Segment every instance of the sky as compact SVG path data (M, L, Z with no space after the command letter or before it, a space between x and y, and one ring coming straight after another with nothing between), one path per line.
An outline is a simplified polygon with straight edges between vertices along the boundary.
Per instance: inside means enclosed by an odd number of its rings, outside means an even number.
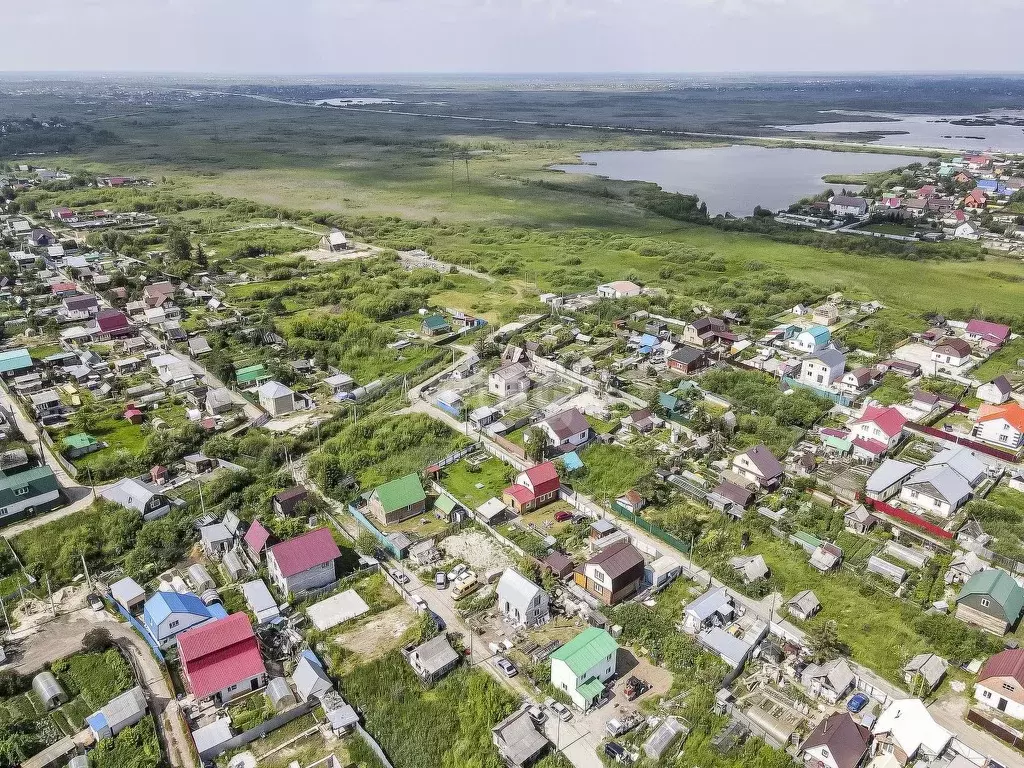
M439 73L618 72L1024 72L1024 45L986 44L984 56L956 44L960 26L991 18L1000 30L1024 29L1024 1L988 0L976 7L951 0L7 0L6 20L16 28L0 48L0 71L188 72L254 74Z

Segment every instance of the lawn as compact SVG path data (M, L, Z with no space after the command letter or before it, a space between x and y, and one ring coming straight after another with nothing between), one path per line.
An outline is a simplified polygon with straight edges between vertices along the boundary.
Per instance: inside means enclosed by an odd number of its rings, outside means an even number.
M501 497L502 490L509 485L508 478L509 466L497 458L489 458L473 467L464 459L445 468L441 484L458 499L471 508L475 509L492 497Z
M1018 360L1024 357L1024 336L1016 339L1011 340L976 368L973 372L973 376L984 383L1001 375L1019 372Z
M80 698L85 706L83 715L83 708L77 708L75 714L81 716L72 721L80 728L84 723L84 717L105 705L114 697L126 691L135 685L134 675L128 663L117 649L110 649L101 653L80 653L52 663L51 670L70 696Z
M869 224L858 228L859 231L906 236L912 236L916 231L914 227L890 222L882 222L884 223Z
M586 468L572 473L572 484L575 489L596 499L614 499L634 487L639 479L653 471L655 464L651 457L641 456L629 449L613 444L609 445L596 443L583 450L579 455Z

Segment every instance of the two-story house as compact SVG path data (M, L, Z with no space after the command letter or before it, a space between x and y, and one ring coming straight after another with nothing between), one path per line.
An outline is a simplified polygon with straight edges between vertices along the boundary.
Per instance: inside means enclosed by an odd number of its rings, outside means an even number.
M860 417L849 423L851 431L850 437L855 455L861 458L872 459L879 459L896 446L902 437L904 426L908 420L896 407L868 406Z
M218 602L208 606L195 594L164 591L158 591L145 601L143 612L143 627L160 648L167 648L173 645L178 635L187 630L216 618L221 618L227 615L222 606Z
M838 712L823 718L800 746L799 754L805 768L857 768L862 765L868 752L871 741L871 732L869 728L859 723L847 712Z
M936 366L943 365L950 367L960 367L969 361L971 356L971 345L963 339L957 338L946 338L932 349L931 357L932 361Z
M0 524L10 522L19 518L47 511L60 504L60 486L50 466L44 465L19 471L0 470Z
M488 381L488 393L503 399L529 390L532 385L528 368L522 363L518 362L503 366L489 374Z
M523 514L557 499L561 483L556 468L552 462L548 461L529 468L519 473L515 479L514 484L503 490L503 500L506 506L513 508L518 514Z
M537 425L546 433L550 447L557 452L564 452L573 451L585 445L592 437L591 427L585 416L576 408L570 408L546 419Z
M778 486L782 481L784 470L780 462L764 444L758 444L735 456L732 461L732 470L748 482L769 490Z
M548 595L542 588L511 568L507 568L501 576L496 587L498 610L514 627L532 627L546 622L550 618Z
M557 689L568 695L576 707L584 711L590 708L603 693L605 682L616 673L618 644L605 630L591 626L551 654L551 683Z
M814 325L800 332L789 341L790 345L794 350L810 354L820 352L829 346L831 342L831 333L828 328L820 325Z
M577 569L574 576L575 583L607 605L615 605L636 592L644 576L644 559L640 552L625 539L609 546L593 556Z
M272 546L267 551L267 561L268 571L272 582L282 594L300 594L326 586L337 580L336 563L341 553L328 528L318 528Z
M827 389L834 383L842 379L845 371L845 356L840 352L832 347L828 347L810 356L802 361L799 380L802 384L821 389Z
M241 612L205 624L178 635L177 640L183 678L189 690L197 701L211 699L220 707L238 696L266 687L268 676L248 614Z
M974 698L978 703L1018 720L1024 720L1024 649L1017 648L1005 650L989 658L980 671L975 685Z

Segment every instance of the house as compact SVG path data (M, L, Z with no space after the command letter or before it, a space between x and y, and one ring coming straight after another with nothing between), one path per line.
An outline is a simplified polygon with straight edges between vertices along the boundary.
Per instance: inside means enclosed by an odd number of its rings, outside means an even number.
M351 391L355 386L355 380L349 375L342 373L338 373L324 379L324 383L329 387L332 393L336 395Z
M248 385L256 385L262 382L269 380L270 376L262 363L237 369L235 372L235 377L236 383L243 386Z
M1010 327L1001 324L977 319L973 319L968 322L965 331L965 335L968 340L993 349L1001 347L1010 338Z
M1018 622L1024 607L1024 589L1006 572L996 567L977 572L963 585L957 598L956 618L966 623L977 627L996 635L1001 636Z
M30 369L35 365L27 348L19 348L12 350L4 351L0 352L0 375L5 376Z
M983 190L976 188L967 194L964 200L964 206L965 210L971 210L975 211L984 209L987 205L988 197Z
M958 338L946 338L932 349L931 358L934 364L945 364L954 367L959 367L970 361L972 349L970 345L966 340Z
M914 378L920 376L922 371L920 364L913 362L894 359L888 359L878 365L878 370L883 374L890 371L906 378Z
M129 612L133 614L139 614L145 602L145 589L130 577L125 577L110 585L111 598Z
M300 484L275 493L271 499L271 507L274 513L281 517L290 517L294 515L299 504L307 499L309 496L308 490Z
M240 612L208 623L180 634L177 639L183 678L189 690L197 701L211 699L219 706L225 705L237 696L266 687L268 676L248 614Z
M0 470L0 524L7 523L20 518L47 511L61 504L61 489L53 471L47 464L36 467L18 472L7 470Z
M949 664L946 660L933 653L923 653L914 657L904 666L903 671L904 680L909 687L911 691L924 695L933 692L945 677Z
M550 743L531 718L528 706L518 710L491 729L492 741L503 761L510 768L525 768L537 762L548 748Z
M128 318L120 310L110 308L100 310L95 316L95 330L92 335L94 341L102 341L134 335L135 331Z
M58 242L56 236L48 230L40 228L33 228L30 233L28 240L30 245L34 247L49 247L54 245Z
M272 583L284 594L297 594L321 588L337 580L336 562L341 553L328 528L318 528L272 546L267 551L267 566Z
M698 634L696 638L697 643L711 653L719 657L729 668L733 674L741 670L753 651L753 644L743 636L738 635L719 627L714 627ZM762 622L760 627L766 627Z
M954 229L953 236L956 239L963 239L972 241L976 241L980 239L980 230L970 223L965 221Z
M863 504L858 504L845 513L844 518L844 527L850 532L863 535L867 534L878 522L878 518L871 514Z
M503 500L505 504L521 515L558 498L561 483L557 473L557 469L552 462L547 461L524 470L517 475L514 484L503 490Z
M795 305L791 311L795 316L801 317L810 314L811 310L805 305L803 303Z
M920 699L896 699L883 711L871 729L873 740L871 755L891 755L901 767L920 761L925 764L943 754L953 735L937 724L924 704Z
M865 491L867 497L874 500L886 501L899 494L908 478L919 469L919 466L908 462L891 459L886 459L868 478Z
M208 557L218 557L231 549L233 545L234 538L223 523L214 523L200 528L200 540L202 548Z
M823 664L810 664L802 671L800 679L802 684L811 696L822 699L831 704L835 704L846 695L849 690L853 688L855 681L855 675L848 662L842 657Z
M195 336L188 339L188 346L189 352L192 357L198 357L212 352L212 348L205 337L200 335L201 336Z
M115 736L126 728L139 722L150 712L144 691L140 686L136 686L126 692L112 699L102 708L85 719L94 739L98 741Z
M99 312L99 303L97 298L92 295L83 295L79 296L68 296L63 299L61 305L61 315L68 321L82 321L90 319Z
M780 484L784 473L783 467L778 460L764 444L758 444L735 456L732 461L732 471L739 475L749 482L768 490L775 488Z
M902 436L904 427L908 420L896 407L882 407L869 405L861 416L849 423L855 455L861 458L877 460L897 446Z
M514 627L532 627L546 622L549 618L548 595L543 589L513 569L507 568L499 579L496 589L498 610Z
M646 501L642 495L636 489L632 489L623 494L615 499L616 503L626 511L635 514L642 510L646 505Z
M979 399L991 405L1000 405L1004 403L1009 399L1012 392L1012 386L1005 376L999 376L991 381L981 385L976 389L976 394Z
M866 214L868 210L868 202L863 198L853 196L839 195L833 195L829 201L829 210L832 214L840 216L861 216Z
M557 451L564 452L573 451L585 445L592 438L592 431L589 423L584 415L576 408L571 408L551 416L538 423L538 427L546 434L550 447Z
M1016 401L1010 401L1001 405L994 405L984 402L978 409L978 415L971 435L989 443L1015 451L1024 446L1024 408Z
M605 630L591 626L551 654L551 683L557 689L569 695L576 707L584 711L594 704L603 692L605 682L616 673L618 645Z
M682 339L684 343L694 347L707 348L723 341L731 342L736 340L735 334L731 333L727 324L724 320L715 317L705 316L687 324L684 329Z
M415 672L424 682L431 683L440 679L458 664L461 656L452 648L444 634L440 634L432 639L407 651L407 659Z
M945 575L945 583L949 585L966 583L974 574L988 567L988 564L984 561L973 551L959 552L951 561Z
M821 604L812 590L804 590L793 596L785 605L790 614L804 621L808 620L818 613L821 608Z
M770 572L769 568L762 555L756 555L754 556L743 556L730 558L729 563L730 568L742 579L745 584L749 584L755 581L767 578Z
M300 654L292 675L292 681L295 687L297 695L300 701L307 702L312 699L318 700L334 689L334 685L317 656L310 650L305 650Z
M243 543L248 554L253 561L257 564L261 562L263 555L269 544L273 543L273 535L257 520L253 521L247 530L243 538Z
M597 295L601 298L619 299L641 295L643 289L639 285L627 280L621 280L597 286Z
M288 386L276 381L268 381L259 387L258 391L259 405L273 417L286 415L296 410L295 399L295 394Z
M144 520L151 520L161 517L169 512L171 508L171 501L157 486L132 478L128 478L120 481L114 485L99 492L105 499L126 508L135 510L141 513Z
M709 628L727 626L735 616L735 606L732 598L724 586L711 589L685 606L684 611L684 631L691 635L695 635Z
M448 321L442 316L437 314L424 316L421 325L421 334L428 336L434 336L443 335L451 332L451 327Z
M812 319L814 323L823 326L831 326L838 322L840 314L840 310L838 305L830 301L813 309L812 314Z
M344 233L336 229L332 229L330 232L322 236L319 242L319 249L323 251L332 252L344 251L351 248L346 236Z
M607 605L615 605L635 593L643 579L644 571L644 559L640 552L627 540L620 540L594 555L576 570L574 577L575 583Z
M650 588L653 593L659 592L673 582L682 571L681 563L670 555L663 555L645 565L643 585Z
M457 392L453 390L445 390L438 393L435 400L436 406L455 418L462 420L463 407L464 403L462 396Z
M654 416L649 408L643 408L632 412L622 419L622 425L632 429L640 433L646 433L651 431L662 422L658 417Z
M828 347L803 360L800 373L800 382L812 387L823 389L829 388L833 383L842 379L845 371L845 355L834 348Z
M986 475L986 467L969 448L951 447L937 454L905 481L900 492L900 498L909 505L942 517L953 515L971 496L974 488L978 486Z
M708 494L707 501L711 506L736 518L741 518L745 509L754 501L755 493L748 488L724 480Z
M227 615L219 603L208 606L195 594L164 591L157 591L144 604L142 623L147 632L160 648L166 648L173 645L177 636L183 632L213 619Z
M1017 648L1002 651L989 658L980 670L975 686L974 697L977 702L1018 720L1024 719L1024 649Z
M667 366L671 370L686 374L692 374L704 368L708 365L708 360L702 350L683 345L674 350L669 356L667 360Z
M423 513L426 509L426 497L419 478L414 472L379 486L371 492L367 504L370 512L384 525L392 525Z
M552 551L546 557L541 560L541 564L544 569L548 570L559 580L567 578L573 574L575 565L572 560L566 555L557 551Z
M214 388L208 389L205 398L205 406L206 410L209 414L214 416L222 414L229 411L235 406L230 391L223 387Z
M811 554L809 564L821 573L828 573L838 568L842 561L843 555L842 549L834 544L826 542L822 542Z
M856 395L862 392L871 385L875 377L874 369L865 367L860 367L845 374L842 378L839 383L840 390L847 394Z
M521 363L514 363L504 366L490 373L488 377L488 393L503 399L519 393L528 391L532 385L527 367Z
M143 290L142 301L149 308L161 308L173 298L177 290L175 286L167 280L145 285Z
M838 712L823 718L799 747L799 756L805 768L857 768L861 766L867 754L871 740L871 732L869 728L857 722L849 712Z

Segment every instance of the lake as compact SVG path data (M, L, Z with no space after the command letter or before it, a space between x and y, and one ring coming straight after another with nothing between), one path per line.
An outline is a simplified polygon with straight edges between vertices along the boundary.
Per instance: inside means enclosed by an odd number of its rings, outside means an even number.
M1024 119L1024 110L995 110L977 115L955 116L921 115L905 115L881 113L852 113L836 109L832 114L843 114L852 117L871 117L876 119L796 125L771 126L795 133L811 132L820 133L847 133L880 132L890 134L879 140L874 139L870 142L898 146L926 147L970 151L1024 152L1024 128L1019 125L953 125L951 120L976 120L991 122L1004 118L1018 121Z
M887 170L922 161L919 157L859 152L840 152L810 149L773 148L745 145L723 147L669 150L637 151L605 151L580 154L581 165L552 165L552 169L568 173L596 175L618 180L654 182L667 191L696 195L706 203L712 215L729 212L738 216L750 215L757 205L774 210L785 208L802 198L820 193L828 188L822 177L828 174L854 174ZM844 185L830 185L837 191Z

